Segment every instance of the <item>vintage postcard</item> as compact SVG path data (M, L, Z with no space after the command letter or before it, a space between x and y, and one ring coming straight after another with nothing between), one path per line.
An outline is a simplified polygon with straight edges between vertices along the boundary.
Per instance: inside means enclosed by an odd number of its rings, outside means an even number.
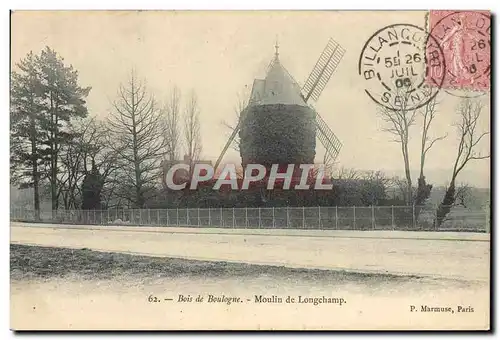
M491 16L489 11L428 10L424 11L11 11L10 146L10 283L11 329L26 330L490 330L490 218Z

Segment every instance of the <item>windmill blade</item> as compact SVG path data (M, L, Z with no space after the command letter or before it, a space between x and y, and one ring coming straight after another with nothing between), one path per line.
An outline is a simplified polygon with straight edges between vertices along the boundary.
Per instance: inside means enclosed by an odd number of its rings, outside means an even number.
M225 145L222 151L215 164L214 169L215 170L217 170L218 167L228 149L229 148L240 129L242 120L241 117L240 118L237 125L234 129L228 140Z
M317 134L318 138L325 148L326 150L326 154L325 163L329 164L333 163L336 159L340 151L342 144L340 141L331 130L326 123L316 111L316 122Z
M336 42L330 38L330 39L325 49L324 49L302 89L302 94L306 102L311 98L315 101L317 101L320 95L326 86L328 82L341 60L345 52L345 50Z

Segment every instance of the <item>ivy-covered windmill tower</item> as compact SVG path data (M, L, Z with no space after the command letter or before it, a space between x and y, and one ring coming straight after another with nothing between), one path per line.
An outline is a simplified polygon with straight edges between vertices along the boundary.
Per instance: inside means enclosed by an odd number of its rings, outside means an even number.
M297 83L280 62L277 43L274 57L268 68L265 79L255 79L247 107L241 112L238 124L227 142L214 167L218 167L225 153L238 133L240 138L240 151L243 169L248 164L260 164L269 168L273 164L279 164L285 166L289 164L313 164L316 152L316 139L317 137L326 149L326 162L333 163L340 151L341 143L313 107L308 103L312 100L316 102L346 51L331 38L302 88Z

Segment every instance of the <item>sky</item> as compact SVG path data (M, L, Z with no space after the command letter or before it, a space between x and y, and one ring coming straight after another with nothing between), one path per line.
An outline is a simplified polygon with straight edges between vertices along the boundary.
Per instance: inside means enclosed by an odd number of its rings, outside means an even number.
M390 175L403 175L403 163L399 145L392 141L392 136L383 131L384 125L377 113L376 104L365 94L365 84L358 72L358 60L364 45L375 32L388 25L403 23L425 27L425 12L323 11L240 12L162 11L84 11L78 12L21 11L11 14L11 67L30 51L38 53L46 46L53 48L70 64L79 71L80 85L93 87L86 101L90 115L104 118L109 114L120 83L125 82L132 69L147 82L148 87L159 100L165 100L175 84L186 96L192 89L198 94L203 152L203 159L216 161L230 133L221 121L233 123L239 94L249 94L254 78L264 78L266 70L274 55L274 45L278 39L281 62L301 86L304 82L331 36L347 51L318 102L313 105L344 145L337 159L338 166L363 170L381 170ZM430 133L434 136L449 135L429 152L426 162L427 182L445 185L449 179L457 148L456 130L453 124L457 119L455 109L459 102L458 98L441 91L437 95L439 110ZM470 162L457 180L474 186L489 187L490 177L490 160ZM418 177L419 157L419 132L422 121L418 120L410 136L410 160L414 178ZM480 97L485 104L480 121L480 131L490 131L489 94ZM230 148L224 159L224 163L241 161L238 153ZM485 139L480 148L482 154L489 154L489 139ZM323 150L319 145L316 162L321 162Z

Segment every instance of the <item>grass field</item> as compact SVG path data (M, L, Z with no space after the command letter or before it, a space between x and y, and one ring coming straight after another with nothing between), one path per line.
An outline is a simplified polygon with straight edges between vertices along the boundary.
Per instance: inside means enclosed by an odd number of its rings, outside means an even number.
M373 289L381 288L385 285L397 287L402 284L421 281L419 276L400 276L385 274L372 274L311 269L289 268L281 266L266 266L218 261L201 261L171 258L141 256L107 252L92 251L84 248L79 250L73 249L19 245L11 244L11 281L46 281L52 279L63 279L84 281L103 280L114 280L127 279L122 281L125 285L130 284L135 285L154 281L158 281L181 277L186 278L211 280L233 278L241 280L250 279L267 278L315 284L321 282L333 282L337 285L358 283L368 286L374 284Z

